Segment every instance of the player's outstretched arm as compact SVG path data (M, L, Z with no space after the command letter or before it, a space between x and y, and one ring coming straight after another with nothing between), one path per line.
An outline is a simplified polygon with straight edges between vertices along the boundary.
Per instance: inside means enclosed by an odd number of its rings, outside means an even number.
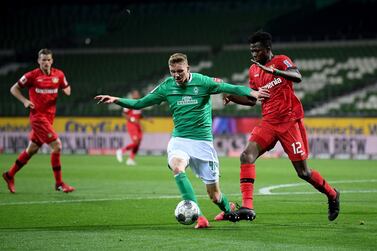
M117 97L106 95L98 95L93 98L96 100L97 100L97 104L103 103L106 104L111 104L120 99L121 98Z
M99 95L94 98L99 102L96 103L102 103L109 104L114 103L122 107L133 109L140 109L157 104L160 104L163 100L160 96L152 93L151 93L139 99L127 99L105 95Z
M296 68L292 68L285 71L276 69L276 68L271 67L267 67L263 65L252 59L251 58L251 62L259 67L266 72L272 74L276 76L280 76L286 79L294 82L299 83L302 81L302 76L298 69Z
M25 108L29 108L34 109L35 106L29 99L25 98L21 91L21 89L18 84L19 83L15 83L11 88L10 91L12 95L18 99L18 100L22 102Z

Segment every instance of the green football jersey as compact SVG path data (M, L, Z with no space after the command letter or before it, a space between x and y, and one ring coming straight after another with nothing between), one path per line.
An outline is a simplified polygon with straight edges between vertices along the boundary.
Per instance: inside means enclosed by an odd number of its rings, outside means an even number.
M155 104L159 104L164 101L168 102L170 110L172 114L174 125L173 136L198 140L213 141L212 130L212 113L211 94L226 93L242 96L249 96L252 91L249 87L233 85L225 83L218 79L209 77L198 73L191 73L188 83L183 87L177 84L173 77L169 77L152 91L147 95L142 98L137 100L129 99L119 99L116 103L121 106L133 109L141 109Z

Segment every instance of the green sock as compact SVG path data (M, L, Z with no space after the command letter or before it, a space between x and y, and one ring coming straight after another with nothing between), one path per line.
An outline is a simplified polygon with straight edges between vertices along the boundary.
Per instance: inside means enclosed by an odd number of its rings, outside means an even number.
M183 199L184 200L189 200L193 201L198 204L197 201L194 190L191 183L188 178L185 172L182 172L175 176L175 180L180 192Z
M221 199L220 202L216 203L216 204L222 211L226 212L230 212L231 209L230 208L229 202L226 196L222 193L221 195Z

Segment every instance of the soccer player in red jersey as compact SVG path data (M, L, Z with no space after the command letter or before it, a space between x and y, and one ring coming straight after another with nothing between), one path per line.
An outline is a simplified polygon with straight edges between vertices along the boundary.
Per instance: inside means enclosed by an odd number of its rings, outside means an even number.
M43 49L38 52L38 61L39 67L23 75L20 80L12 86L10 90L12 95L22 102L25 108L30 109L30 123L32 130L29 136L30 140L29 144L25 150L20 154L15 162L9 170L2 175L7 184L8 188L11 193L15 193L14 176L28 161L39 149L44 143L49 144L52 150L51 155L51 163L55 179L55 190L67 193L74 191L76 189L63 182L62 175L60 158L61 146L61 142L53 127L53 122L56 111L56 105L58 94L60 88L66 96L71 94L71 89L65 77L64 73L60 70L52 67L53 61L53 55L51 50L47 49ZM29 92L29 100L21 92L22 88L28 88Z
M123 108L123 114L127 120L127 125L126 123L128 133L130 138L132 142L124 147L117 150L116 155L118 161L121 162L123 161L123 155L128 151L130 151L130 155L126 162L127 165L136 165L135 158L140 146L143 134L142 129L140 122L142 118L142 110L136 110L125 108ZM132 99L140 99L140 94L138 90L132 90L131 95Z
M295 95L293 87L293 82L299 83L303 79L296 65L292 62L290 58L284 55L273 55L272 50L272 38L270 34L266 32L256 32L249 39L252 56L252 64L249 70L249 83L251 88L255 90L266 89L270 90L270 98L262 100L262 120L260 124L253 129L249 141L240 158L241 162L240 177L240 187L242 195L242 206L237 212L239 219L250 220L254 219L256 215L254 211L253 200L254 181L256 177L255 166L255 162L257 158L267 151L273 148L278 141L280 142L292 163L299 177L309 183L316 189L327 196L328 200L328 218L331 222L336 219L339 213L340 208L339 197L340 193L328 184L318 171L309 168L306 161L309 153L306 130L303 123L304 113L302 105L300 101ZM239 104L248 105L254 105L255 101L231 95L224 98L226 102L232 101Z

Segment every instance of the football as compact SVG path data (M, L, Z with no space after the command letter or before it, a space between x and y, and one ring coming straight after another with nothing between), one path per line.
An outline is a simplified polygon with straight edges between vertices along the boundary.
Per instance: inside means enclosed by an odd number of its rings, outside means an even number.
M190 225L192 224L198 219L199 215L199 208L197 204L193 201L189 200L181 200L183 201L179 202L175 210L175 216L178 222L185 225Z

